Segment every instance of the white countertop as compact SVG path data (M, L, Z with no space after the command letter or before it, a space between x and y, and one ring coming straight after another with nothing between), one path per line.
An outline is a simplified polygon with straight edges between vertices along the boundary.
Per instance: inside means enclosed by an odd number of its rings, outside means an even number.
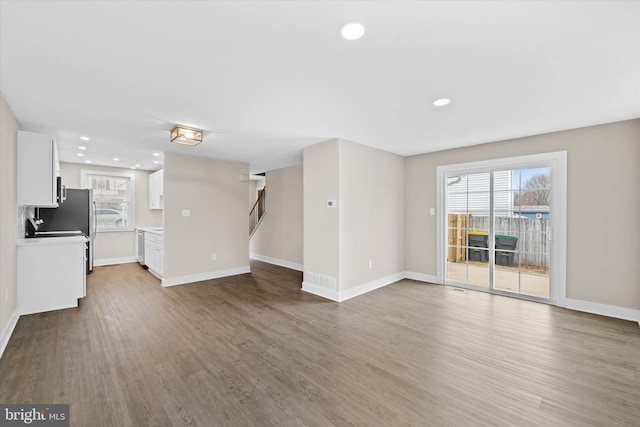
M66 236L62 237L55 237L33 238L18 239L17 246L49 245L63 244L78 243L84 243L88 241L87 237L83 236Z
M148 233L152 233L160 235L163 235L163 227L135 227L136 230L140 230L145 232Z

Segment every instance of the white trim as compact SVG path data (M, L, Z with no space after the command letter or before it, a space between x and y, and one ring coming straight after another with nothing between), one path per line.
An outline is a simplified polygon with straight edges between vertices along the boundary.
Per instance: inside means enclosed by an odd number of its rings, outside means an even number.
M302 291L306 292L337 302L342 302L391 284L399 281L405 278L405 272L401 272L366 283L357 286L341 292L337 292L332 290L303 281L302 286Z
M366 283L357 286L341 292L338 292L339 298L339 302L341 302L358 296L372 291L391 284L401 280L405 278L404 273L405 272L401 272L388 276Z
M214 279L236 275L250 273L250 266L245 266L228 269L182 276L166 278L166 277L162 279L162 286L166 287L179 285L197 282Z
M2 334L0 342L0 358L1 358L7 346L11 336L16 326L20 316L17 309L16 309L11 317Z
M302 291L334 301L339 303L339 297L338 292L319 286L302 281Z
M425 282L433 284L443 284L439 281L437 276L431 275L415 272L409 271L405 271L403 274L404 278L419 281Z
M94 267L97 266L103 266L121 264L136 262L137 262L136 256L132 256L130 257L111 258L96 260L94 260Z
M567 205L567 151L552 152L455 164L437 166L437 283L444 283L444 274L446 265L444 228L447 213L446 194L444 188L445 174L485 172L491 172L505 168L520 168L537 167L543 165L551 167L551 181L552 193L551 208L553 212L551 216L551 226L555 250L551 258L550 281L553 285L551 291L549 303L562 307L566 306L566 267L567 247L566 243Z
M592 302L567 298L566 301L566 308L573 310L585 312L615 318L626 320L637 321L640 317L640 310Z
M289 261L265 256L253 253L250 253L250 258L256 260L275 265L295 270L303 272L303 265Z

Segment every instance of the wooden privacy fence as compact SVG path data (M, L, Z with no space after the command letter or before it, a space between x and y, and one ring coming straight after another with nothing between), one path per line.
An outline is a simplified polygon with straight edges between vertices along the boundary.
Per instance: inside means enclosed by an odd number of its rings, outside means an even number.
M526 266L545 269L549 267L549 246L548 233L549 219L518 217L495 217L495 235L509 235L518 237L514 265L520 264ZM448 261L453 262L461 262L467 260L467 230L488 231L490 218L485 216L476 216L464 214L448 214Z

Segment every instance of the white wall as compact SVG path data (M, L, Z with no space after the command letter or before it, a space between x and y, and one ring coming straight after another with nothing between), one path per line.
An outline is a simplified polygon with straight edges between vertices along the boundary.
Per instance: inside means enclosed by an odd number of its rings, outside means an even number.
M0 356L3 351L17 316L17 252L16 248L17 238L17 186L16 182L17 176L16 172L17 168L16 159L17 148L16 139L17 131L20 127L10 107L5 100L4 96L0 93Z
M253 256L272 258L275 260L284 261L281 265L286 265L290 263L301 265L303 260L303 165L297 165L289 167L266 172L265 214L258 228L252 237L250 244L250 251Z
M340 292L393 275L404 272L405 249L404 208L404 188L405 162L402 156L347 141L340 140L340 251ZM368 268L371 260L372 267Z
M149 210L148 185L148 175L154 171L137 170L81 164L61 162L61 175L63 183L67 188L82 188L81 181L81 170L88 170L109 173L128 174L134 176L135 186L135 226L154 227L163 226L163 210ZM125 260L133 261L135 257L135 231L124 231L110 232L99 232L94 242L94 263L99 264L106 261Z
M390 283L401 278L404 270L405 247L404 176L404 158L400 156L344 140L334 140L304 148L304 274L303 289L334 300L342 300ZM328 289L324 279L315 274L336 278L336 289ZM327 208L327 199L336 199L337 208Z
M640 309L640 261L640 223L637 216L640 211L640 192L637 187L640 182L640 119L535 136L409 157L406 164L406 235L407 247L406 270L435 276L437 260L436 216L429 216L429 208L436 207L436 167L442 165L565 150L568 155L567 298L618 307Z
M240 179L241 175L249 175L249 164L165 152L164 177L164 271L163 285L170 285L246 272L249 268L249 229L247 196L249 189L249 183ZM182 210L190 210L190 216L185 218L182 214ZM212 253L216 254L217 260L212 260Z
M317 274L334 279L337 285L339 277L339 211L341 207L339 200L339 142L337 139L303 148L304 161L303 174L303 198L304 214L303 225L304 233L303 252L304 280L310 282L310 274ZM339 201L336 208L328 208L326 202L331 199ZM337 293L337 288L332 291Z

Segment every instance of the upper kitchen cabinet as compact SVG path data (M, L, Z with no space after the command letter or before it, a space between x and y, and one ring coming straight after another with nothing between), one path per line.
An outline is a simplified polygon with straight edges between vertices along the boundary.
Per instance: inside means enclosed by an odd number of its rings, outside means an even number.
M163 170L161 169L149 175L149 209L163 209Z
M60 167L55 139L48 135L32 132L18 131L17 140L17 201L19 206L50 207L58 207L61 189L59 183Z

